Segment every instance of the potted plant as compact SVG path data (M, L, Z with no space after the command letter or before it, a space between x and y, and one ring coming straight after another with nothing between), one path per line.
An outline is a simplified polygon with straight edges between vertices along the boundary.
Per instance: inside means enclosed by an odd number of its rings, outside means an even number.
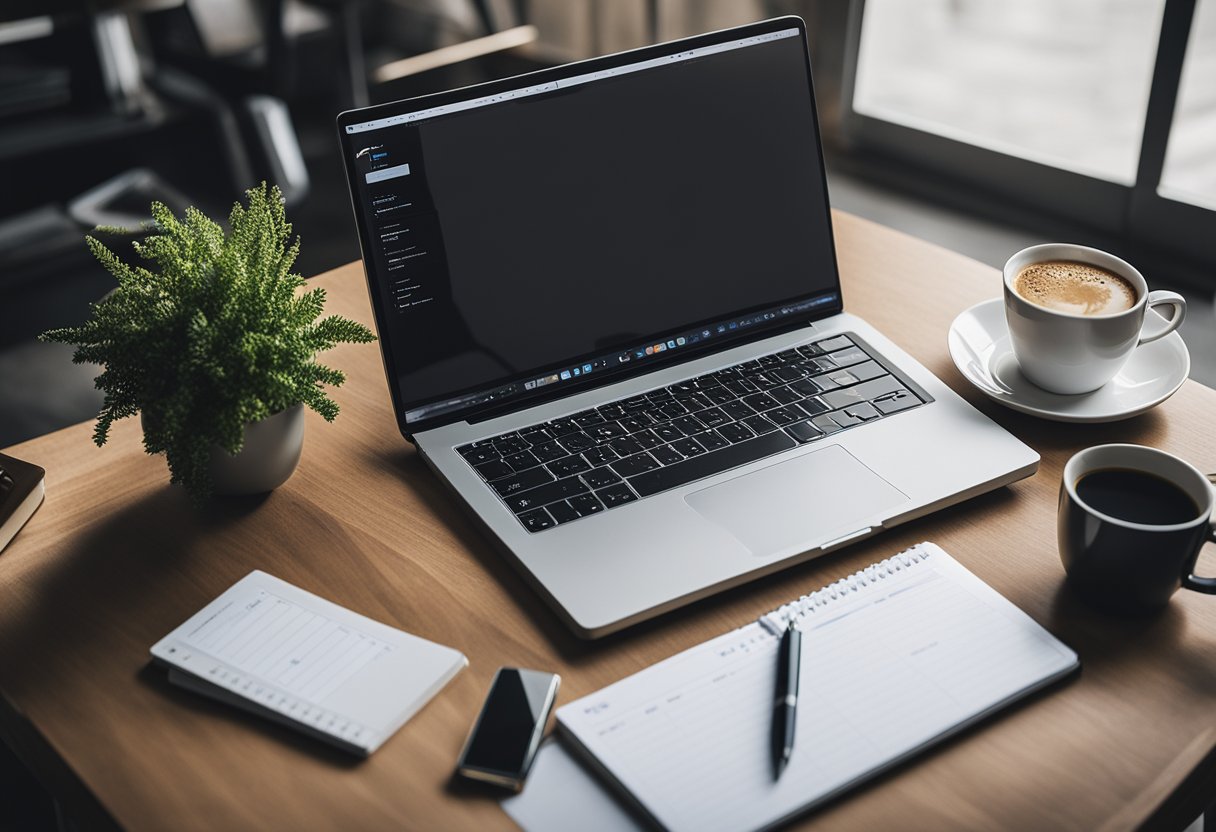
M92 307L92 317L83 325L44 332L42 340L75 345L74 362L104 365L94 384L105 394L93 437L98 446L104 445L114 421L140 413L147 453L165 453L173 484L178 482L199 502L213 493L258 493L279 486L294 471L302 446L304 404L331 422L340 410L322 386L342 384L345 374L317 362L316 354L344 342L370 342L376 337L363 325L338 316L321 317L326 293L320 288L300 292L304 279L290 271L299 251L299 239L291 240L292 226L286 221L280 191L263 184L246 192L246 205L234 204L225 229L193 207L177 218L165 205L153 202L151 233L132 247L150 266L128 264L95 237L86 237L90 250L119 283L115 289Z

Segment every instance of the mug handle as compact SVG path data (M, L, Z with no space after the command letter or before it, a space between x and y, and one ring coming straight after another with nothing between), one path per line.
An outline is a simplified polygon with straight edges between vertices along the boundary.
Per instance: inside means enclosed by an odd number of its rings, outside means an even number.
M1192 574L1188 574L1183 577L1182 585L1185 588L1197 591L1207 594L1216 594L1216 578L1212 577L1203 577ZM1211 526L1208 532L1208 540L1216 544L1216 526Z
M1146 325L1150 318L1147 314L1147 310L1160 306L1170 306L1174 309L1172 315L1168 320L1164 320L1162 326L1156 327L1157 331L1145 334L1148 326L1143 327L1137 346L1141 346L1164 337L1178 328L1184 319L1186 310L1186 301L1182 296L1174 292L1162 290L1156 290L1149 293L1145 318Z

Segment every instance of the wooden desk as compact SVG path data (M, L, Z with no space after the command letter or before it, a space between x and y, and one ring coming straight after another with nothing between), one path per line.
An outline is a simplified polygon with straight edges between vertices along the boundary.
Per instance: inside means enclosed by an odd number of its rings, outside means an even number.
M847 308L866 318L1044 456L1038 475L838 553L735 590L596 643L582 643L567 632L507 563L472 530L463 512L396 432L376 345L344 346L328 356L350 379L335 395L344 412L333 426L310 414L303 460L292 479L265 499L225 502L199 513L168 484L163 460L143 455L136 419L121 423L106 449L95 449L85 423L10 449L48 469L46 503L0 559L0 732L85 823L106 817L129 829L200 828L484 829L510 826L489 792L450 781L453 764L493 673L503 663L556 671L564 677L559 703L571 700L752 618L777 604L925 538L937 542L1079 652L1082 675L803 821L824 828L1126 828L1148 823L1182 828L1216 793L1216 600L1183 591L1158 618L1130 622L1106 619L1081 607L1063 587L1054 531L1057 487L1065 458L1082 446L1115 440L1150 444L1180 454L1204 470L1216 471L1216 446L1211 435L1216 393L1191 381L1162 407L1133 421L1103 426L1059 425L1004 411L971 391L948 359L945 332L959 310L999 294L999 274L991 268L848 215L835 216ZM367 615L466 652L472 665L368 761L355 762L291 731L172 687L148 662L148 646L252 568L261 568ZM330 293L329 310L372 323L361 271L354 263L316 279Z

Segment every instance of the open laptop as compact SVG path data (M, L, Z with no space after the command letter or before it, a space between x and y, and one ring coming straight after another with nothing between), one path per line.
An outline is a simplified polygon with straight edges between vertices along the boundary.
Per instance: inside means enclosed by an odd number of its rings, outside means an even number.
M1039 455L976 411L881 333L844 309L836 262L803 21L785 17L459 90L342 113L339 129L389 386L400 429L566 622L582 637L597 637L1031 474Z

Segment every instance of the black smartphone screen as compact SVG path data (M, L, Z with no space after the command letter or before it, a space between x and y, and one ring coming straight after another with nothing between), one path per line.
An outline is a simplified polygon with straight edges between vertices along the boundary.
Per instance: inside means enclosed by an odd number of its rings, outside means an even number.
M554 700L556 678L553 674L503 667L496 676L462 760L461 767L498 774L511 779L522 778L530 764L537 742Z

